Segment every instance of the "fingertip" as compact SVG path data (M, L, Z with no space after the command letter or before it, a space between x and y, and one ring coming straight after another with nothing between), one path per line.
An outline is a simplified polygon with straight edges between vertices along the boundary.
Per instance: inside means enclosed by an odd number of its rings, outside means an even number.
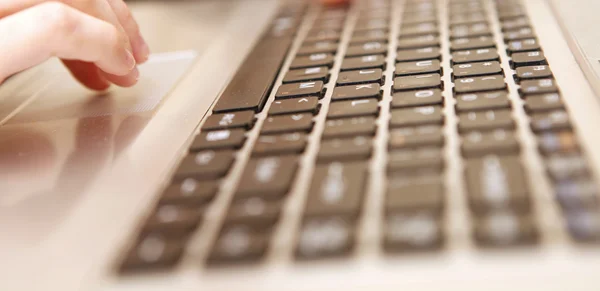
M104 72L102 72L103 76L110 82L118 86L123 87L131 87L135 85L138 81L140 77L140 73L138 68L134 67L127 75L121 76L111 74Z
M321 2L326 5L340 5L345 4L349 2L348 0L322 0Z

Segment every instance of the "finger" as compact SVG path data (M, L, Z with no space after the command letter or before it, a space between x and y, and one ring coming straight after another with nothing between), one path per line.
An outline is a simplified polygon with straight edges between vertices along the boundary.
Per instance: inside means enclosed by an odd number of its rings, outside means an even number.
M142 36L138 24L131 14L131 12L123 0L107 0L117 17L121 25L125 31L129 38L133 51L135 58L138 63L142 63L148 60L150 52L149 48L146 42Z
M126 75L120 76L121 75L116 75L100 71L101 76L110 82L116 85L123 87L130 87L136 84L139 79L139 71L137 67L134 67L130 73Z
M0 69L0 79L12 74L40 63L53 56L69 60L79 60L93 63L102 70L111 74L123 76L130 74L136 63L132 54L126 47L126 36L122 35L113 25L93 17L61 3L49 2L31 8L4 18L0 22L0 59L4 61Z
M77 80L85 86L93 90L102 91L108 89L110 86L110 82L106 78L102 76L100 71L97 66L92 63L79 61L75 60L63 60L64 65L67 67L75 79Z
M350 1L348 0L321 0L322 3L328 5L337 5L344 4Z

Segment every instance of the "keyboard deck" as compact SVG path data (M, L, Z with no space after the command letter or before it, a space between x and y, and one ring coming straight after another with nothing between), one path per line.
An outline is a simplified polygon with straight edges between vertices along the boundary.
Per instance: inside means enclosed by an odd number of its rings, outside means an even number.
M201 256L204 267L260 263L276 252L300 261L351 256L359 248L376 248L387 254L442 252L451 238L465 233L476 246L483 248L535 247L555 231L568 233L574 243L600 242L600 216L596 184L559 89L521 1L449 0L355 1L352 6L327 8L296 1L286 2L217 101L167 185L118 266L123 273L151 270L171 270L189 253L191 236L201 236L209 245ZM531 191L535 166L544 166L544 178L550 186L541 196ZM539 218L546 208L558 208L564 224L549 227Z

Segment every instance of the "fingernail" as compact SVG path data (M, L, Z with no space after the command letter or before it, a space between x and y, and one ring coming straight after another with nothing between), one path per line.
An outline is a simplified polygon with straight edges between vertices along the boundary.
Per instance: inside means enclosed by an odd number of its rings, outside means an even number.
M141 41L140 53L144 59L148 59L148 58L150 54L150 50L148 45L144 40L144 39L140 37Z
M131 70L136 66L136 62L132 52L127 49L125 49L126 54L125 55L125 63L127 66L129 70Z
M136 67L133 68L131 73L133 77L134 77L136 81L138 81L140 77L139 69Z

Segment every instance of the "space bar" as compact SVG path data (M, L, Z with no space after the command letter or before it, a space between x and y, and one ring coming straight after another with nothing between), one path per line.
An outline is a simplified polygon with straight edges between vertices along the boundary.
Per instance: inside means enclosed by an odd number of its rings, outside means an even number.
M293 40L291 36L287 37L269 38L263 38L254 48L248 56L234 77L221 95L213 110L216 113L220 113L243 110L253 110L257 112L261 111L264 106L267 99L290 46Z

